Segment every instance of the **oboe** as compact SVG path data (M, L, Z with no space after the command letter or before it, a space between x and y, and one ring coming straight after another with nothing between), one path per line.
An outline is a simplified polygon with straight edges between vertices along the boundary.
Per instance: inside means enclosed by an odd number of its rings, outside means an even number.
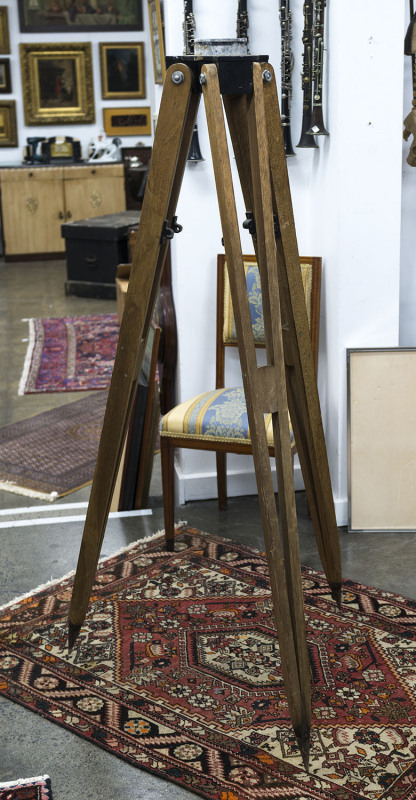
M248 17L247 4L247 0L238 0L237 21L237 38L244 38L248 41L248 30L249 24Z
M184 35L184 42L185 46L184 50L184 54L194 54L195 32L195 20L193 10L193 0L184 0L184 21L183 25Z
M302 40L304 46L303 55L302 82L303 104L302 127L298 147L307 148L317 148L318 146L312 135L308 132L311 126L312 118L312 90L313 76L312 72L313 62L312 54L313 40L313 0L305 0L303 8L304 22L304 26Z
M280 0L280 7L281 45L281 119L283 131L284 150L286 156L294 156L295 154L292 146L290 124L290 109L292 90L292 80L293 56L291 48L292 30L292 15L290 9L290 0Z
M314 10L313 33L314 40L313 57L313 108L312 112L311 125L308 133L314 135L328 135L323 120L322 100L323 84L324 54L324 31L326 0L314 0Z

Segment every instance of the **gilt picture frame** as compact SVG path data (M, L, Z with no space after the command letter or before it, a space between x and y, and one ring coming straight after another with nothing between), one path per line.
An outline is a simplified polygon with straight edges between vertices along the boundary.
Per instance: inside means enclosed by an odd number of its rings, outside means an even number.
M82 42L68 43L52 43L20 44L20 53L25 123L29 125L52 125L89 124L95 122L95 112L92 73L92 65L91 44Z
M0 54L10 54L10 38L9 33L8 10L8 6L0 6Z
M6 94L11 93L12 89L11 81L10 60L6 58L0 58L0 94Z
M156 84L163 84L166 72L164 42L160 0L148 0L148 7L150 27L154 72L154 79Z
M67 10L62 10L60 2L51 0L18 0L20 31L30 33L49 33L112 32L116 34L119 31L143 31L143 21L142 0L92 0L88 3L89 9L79 11L76 7L76 2L71 2Z
M130 136L142 136L151 134L151 111L150 107L139 106L141 107L107 107L103 109L103 121L105 133L109 136L119 137Z
M118 99L122 100L133 99L142 99L146 97L145 65L144 52L144 43L125 42L117 43L100 43L100 58L102 99Z
M18 147L18 141L16 115L16 104L14 100L8 100L0 100L0 147Z

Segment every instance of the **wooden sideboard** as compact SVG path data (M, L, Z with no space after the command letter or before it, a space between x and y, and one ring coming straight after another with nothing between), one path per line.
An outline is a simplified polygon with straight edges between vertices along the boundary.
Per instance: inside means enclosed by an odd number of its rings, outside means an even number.
M126 209L126 202L124 182L124 167L122 163L93 165L10 167L0 168L2 227L5 259L10 260L38 255L54 256L65 254L65 241L61 233L61 226L65 222L122 212Z

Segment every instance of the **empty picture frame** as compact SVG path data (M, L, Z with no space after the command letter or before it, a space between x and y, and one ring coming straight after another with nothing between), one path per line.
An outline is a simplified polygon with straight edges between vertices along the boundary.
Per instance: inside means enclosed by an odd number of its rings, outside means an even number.
M348 418L349 531L353 532L416 531L416 348L399 348L347 349Z

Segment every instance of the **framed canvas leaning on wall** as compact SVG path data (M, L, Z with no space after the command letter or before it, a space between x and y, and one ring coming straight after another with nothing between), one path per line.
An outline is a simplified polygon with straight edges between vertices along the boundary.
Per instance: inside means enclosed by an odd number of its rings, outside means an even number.
M397 348L347 349L348 422L349 531L353 532L364 531L416 531L416 348Z

